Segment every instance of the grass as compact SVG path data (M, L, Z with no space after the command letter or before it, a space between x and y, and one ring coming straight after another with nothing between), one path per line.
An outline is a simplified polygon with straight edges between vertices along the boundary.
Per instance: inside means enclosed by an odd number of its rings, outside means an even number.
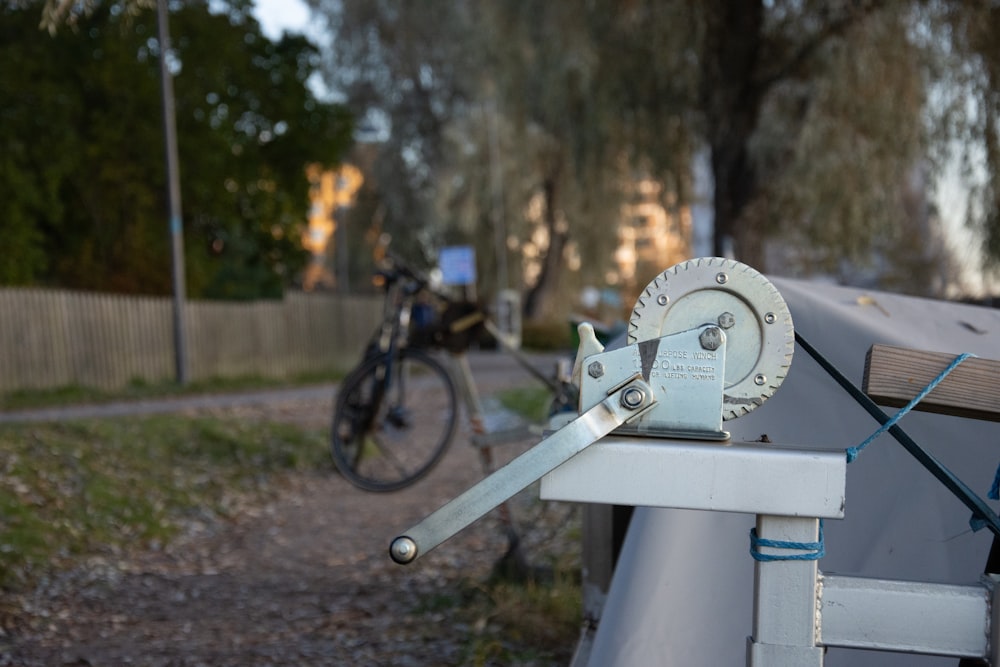
M8 411L82 404L99 404L122 401L197 395L289 387L336 381L342 379L344 373L331 371L302 374L287 378L268 378L257 376L248 376L233 378L221 378L192 382L182 385L172 381L153 383L136 380L120 390L106 390L72 385L51 389L19 390L0 395L0 409Z
M582 613L582 594L579 579L579 564L573 559L560 557L554 565L554 576L538 581L513 581L496 577L475 587L462 606L462 616L472 621L465 664L476 665L517 664L567 664L580 632Z
M483 581L463 579L443 592L427 595L416 604L411 613L426 615L435 622L463 629L465 640L460 664L472 666L501 665L568 665L579 636L582 616L582 595L579 577L579 563L576 558L563 556L555 559L553 566L554 575L538 580L512 580L495 576Z
M496 395L502 406L518 414L531 421L541 421L546 417L551 395L548 388L533 386L501 391Z
M11 590L28 588L42 577L89 556L166 543L188 518L231 515L243 499L267 495L277 474L295 470L315 470L329 465L324 433L306 431L290 425L215 418L160 416L33 425L0 426L0 588Z
M190 519L204 520L231 516L274 493L283 474L330 468L325 432L285 424L224 417L163 415L54 423L0 425L0 591L26 591L47 576L97 556L126 555L128 551L167 544ZM427 598L420 606L429 613L448 608L450 617L463 619L471 629L464 664L565 664L578 636L581 614L578 554L567 556L546 556L553 574L540 581L518 582L497 577L484 582L470 582L454 595ZM123 394L99 394L87 389L23 395L21 405L33 406L146 397L268 386L268 382L246 379L240 382L184 387L132 387ZM537 421L545 417L550 399L545 389L533 387L505 392L498 397L509 408Z
M503 407L520 415L530 422L535 423L540 423L547 420L552 399L552 394L547 388L536 386L530 386L502 391L497 393L497 398Z
M456 604L461 607L461 615L471 627L464 664L474 665L519 664L547 665L568 663L579 635L582 619L582 597L579 554L531 553L532 560L541 555L548 558L551 575L535 580L521 581L495 576L486 582L474 585ZM504 407L535 423L542 423L548 418L552 395L545 387L529 386L499 392L496 397ZM579 527L576 521L565 522L566 515L556 514L565 518L556 529L565 533L567 540L579 540ZM527 520L531 510L519 506L515 512L522 524L532 524L532 530L545 530L535 523L546 523L542 518ZM532 502L543 510L549 506L536 499Z

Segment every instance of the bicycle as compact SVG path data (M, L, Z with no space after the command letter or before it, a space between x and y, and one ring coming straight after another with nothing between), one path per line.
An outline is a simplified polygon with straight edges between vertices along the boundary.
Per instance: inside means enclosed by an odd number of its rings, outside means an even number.
M485 438L482 409L465 353L486 329L500 347L549 388L553 397L553 410L576 409L576 387L565 377L552 378L537 370L517 348L512 347L478 304L455 299L431 287L430 281L391 254L377 272L385 290L382 322L367 346L363 360L343 381L336 400L330 445L334 463L345 479L358 488L375 492L400 491L425 477L445 455L456 433L459 414L458 395L464 399L475 437ZM457 370L453 373L431 354L431 350L446 350ZM488 472L492 464L488 443L479 445L484 469ZM439 312L429 300L444 304L437 318L431 315Z

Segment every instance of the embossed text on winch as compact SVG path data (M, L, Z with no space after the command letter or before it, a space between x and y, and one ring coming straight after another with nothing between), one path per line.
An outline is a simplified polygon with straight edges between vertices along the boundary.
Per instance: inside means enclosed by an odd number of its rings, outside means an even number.
M719 368L720 357L716 351L698 351L679 349L660 349L650 366L650 378L682 380L714 381ZM633 356L634 368L639 372L642 367L642 361L640 355Z

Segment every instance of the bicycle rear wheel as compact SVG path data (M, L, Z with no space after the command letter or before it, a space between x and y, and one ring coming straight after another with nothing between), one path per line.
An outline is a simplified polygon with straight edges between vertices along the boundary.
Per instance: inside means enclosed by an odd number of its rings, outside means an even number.
M439 361L417 350L404 349L368 359L345 379L338 394L333 421L331 443L333 460L341 474L352 484L364 490L382 492L399 490L414 483L427 474L443 456L454 434L457 422L457 400L455 387L449 375Z

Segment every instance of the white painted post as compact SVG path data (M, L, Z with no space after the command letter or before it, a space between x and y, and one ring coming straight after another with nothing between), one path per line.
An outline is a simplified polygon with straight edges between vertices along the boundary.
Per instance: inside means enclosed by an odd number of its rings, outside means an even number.
M748 643L748 666L753 667L821 667L823 663L823 648L816 645L819 622L816 590L818 570L817 560L785 560L759 561L755 562L755 605L753 619L753 634ZM757 515L756 533L760 539L798 543L816 543L819 538L819 520L815 518ZM757 549L761 554L781 557L809 552L761 546Z

